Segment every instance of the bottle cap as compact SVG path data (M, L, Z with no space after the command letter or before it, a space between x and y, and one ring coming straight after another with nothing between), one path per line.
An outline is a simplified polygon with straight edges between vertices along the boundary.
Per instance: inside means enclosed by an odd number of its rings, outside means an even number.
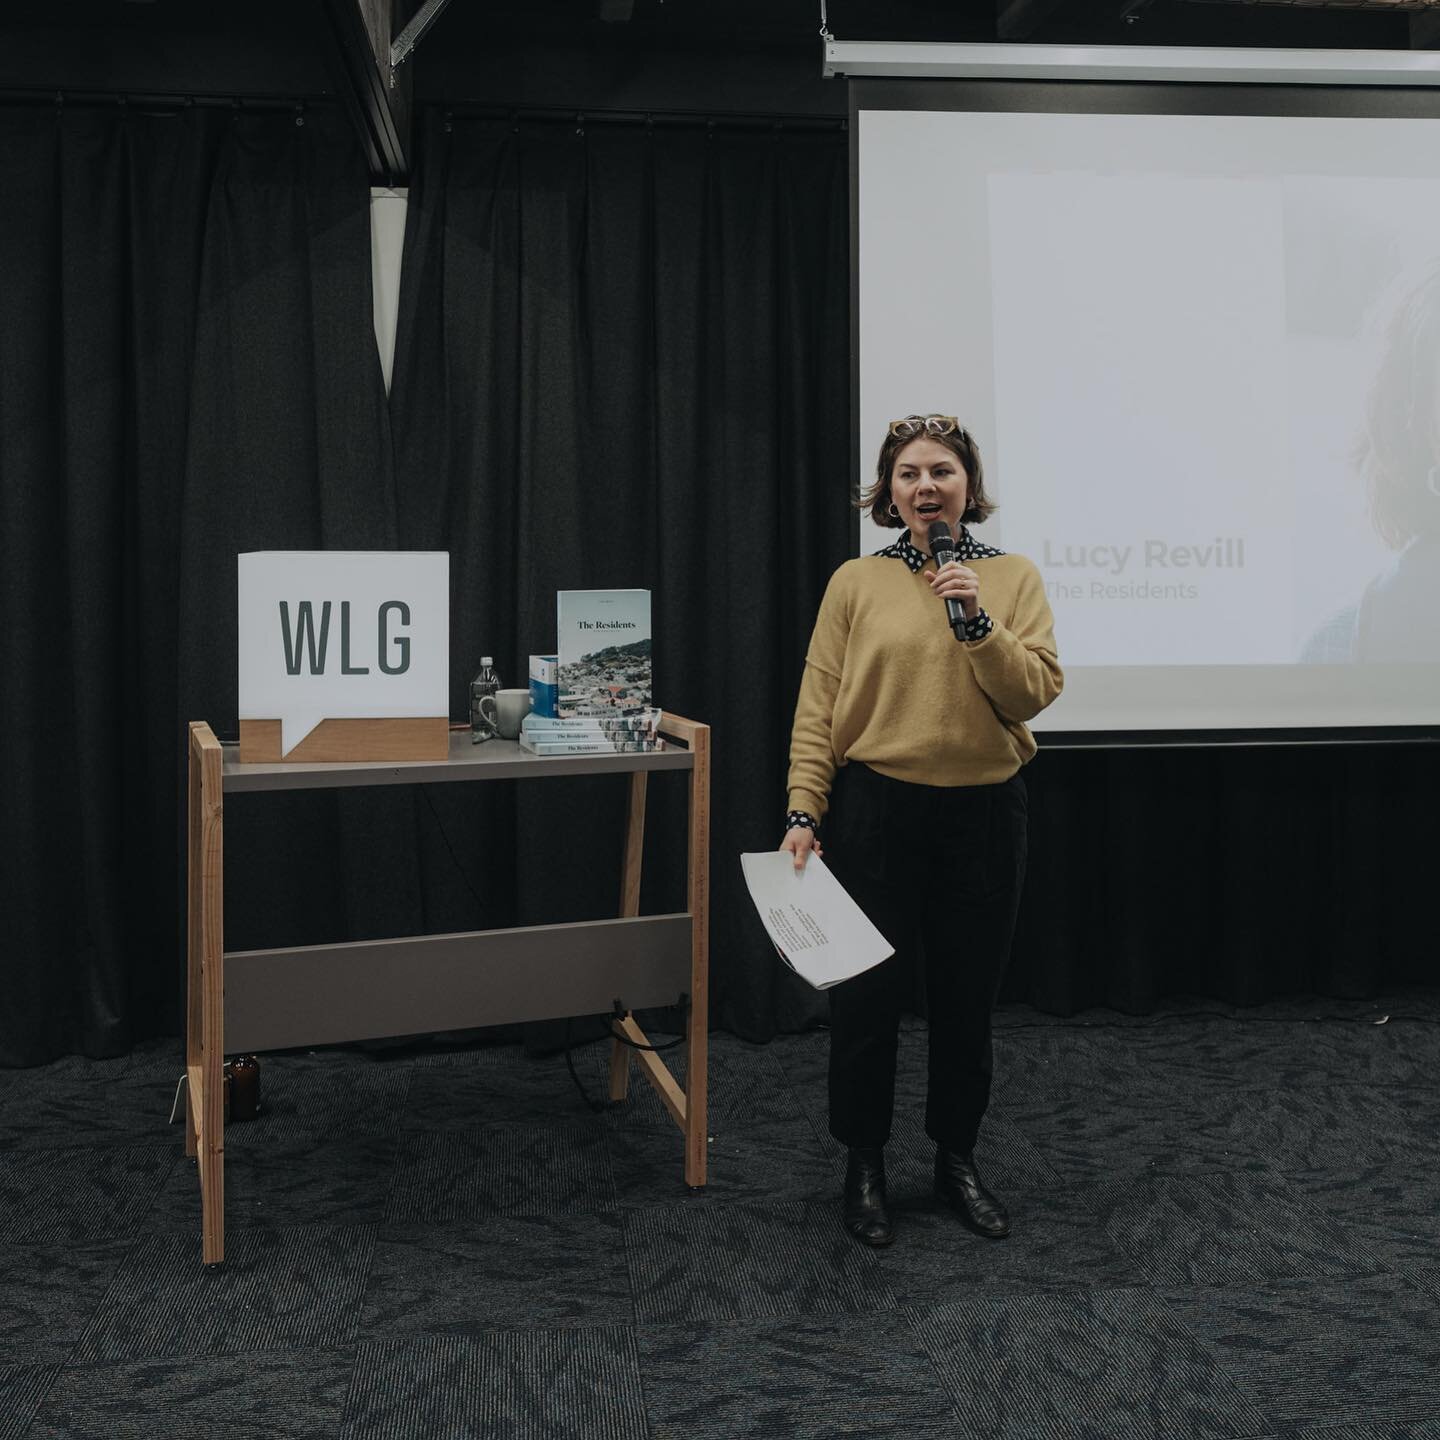
M493 665L493 657L487 656L482 656L481 659L482 663L482 667L488 667Z

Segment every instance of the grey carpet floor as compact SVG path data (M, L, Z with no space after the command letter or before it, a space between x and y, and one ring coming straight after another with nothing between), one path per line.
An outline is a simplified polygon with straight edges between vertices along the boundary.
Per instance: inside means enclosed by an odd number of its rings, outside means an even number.
M0 1440L65 1436L385 1440L415 1437L708 1437L987 1437L1044 1440L1202 1436L1254 1440L1440 1440L1440 992L1388 996L1384 1005L1305 1000L1238 1013L1196 1006L1138 1022L1097 1011L1063 1024L1017 1007L997 1014L995 1098L978 1155L984 1175L1013 1209L1013 1238L990 1244L968 1234L929 1194L930 1147L922 1132L925 1030L906 1027L889 1168L900 1233L888 1252L860 1250L838 1228L841 1152L825 1131L825 1034L784 1037L764 1046L711 1037L710 1184L702 1195L683 1186L680 1135L638 1074L628 1102L597 1115L578 1096L560 1056L530 1058L517 1046L373 1052L342 1050L263 1058L261 1119L226 1130L227 1266L202 1268L197 1175L166 1115L180 1064L174 1044L152 1044L123 1059L0 1073ZM590 1094L602 1095L605 1054L593 1043L575 1054Z

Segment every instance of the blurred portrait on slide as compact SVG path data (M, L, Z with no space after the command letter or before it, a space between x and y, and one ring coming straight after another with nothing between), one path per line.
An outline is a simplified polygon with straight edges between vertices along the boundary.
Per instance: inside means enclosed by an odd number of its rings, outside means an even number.
M1367 580L1358 598L1329 616L1305 641L1298 659L1303 664L1440 662L1440 405L1440 261L1435 261L1418 281L1405 281L1398 299L1388 298L1376 306L1383 337L1351 458L1353 479L1364 491L1371 525L1394 557Z

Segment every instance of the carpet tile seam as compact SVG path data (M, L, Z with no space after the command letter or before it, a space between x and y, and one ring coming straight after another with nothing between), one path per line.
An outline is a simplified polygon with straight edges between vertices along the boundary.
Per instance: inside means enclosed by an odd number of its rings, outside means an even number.
M8 1238L3 1241L3 1249L21 1251L55 1248L72 1244L113 1243L130 1246L149 1237L156 1232L146 1228L155 1205L159 1202L161 1190L174 1172L172 1166L160 1188L152 1199L150 1206L131 1226L120 1228L114 1231L89 1234L77 1239L42 1234L37 1238Z
M1342 1277L1350 1280L1374 1277L1385 1269L1376 1259L1356 1249L1358 1264L1347 1260ZM1192 1185L1197 1177L1191 1172L1158 1172L1154 1178L1175 1185ZM1203 1288L1227 1290L1252 1288L1251 1277L1242 1274L1234 1285L1222 1281L1206 1280ZM1187 1282L1183 1279L1170 1279L1154 1278L1152 1282L1153 1289L1187 1288L1187 1284L1196 1284L1201 1282ZM1223 1172L1227 1175L1237 1174L1262 1175L1268 1178L1281 1178L1274 1171L1251 1172L1232 1172ZM1323 1227L1328 1218L1314 1210L1307 1218ZM1303 1273L1285 1277L1303 1281L1322 1277ZM1309 1210L1301 1197L1300 1207ZM1150 1209L1154 1209L1156 1204L1152 1201ZM1113 1243L1122 1244L1118 1239Z
M294 1341L284 1346L234 1344L202 1350L144 1352L121 1357L122 1361L178 1360L271 1353L293 1353L298 1349L326 1348L308 1339L297 1345ZM271 1230L253 1230L245 1233L267 1235L277 1240L298 1231L321 1229L332 1232L368 1231L367 1270L375 1248L374 1224L347 1226L321 1222L316 1224L276 1227ZM352 1275L348 1283L350 1298L340 1318L338 1344L353 1344L358 1342L358 1301L363 1292ZM192 1244L198 1237L183 1241L179 1234L159 1232L137 1238L137 1246L153 1242L173 1249L177 1243ZM103 1311L97 1306L81 1331L77 1345L85 1345L96 1331L96 1317ZM223 1283L238 1275L238 1288L244 1291L245 1271L232 1269L228 1264L220 1268L215 1277ZM125 1274L131 1257L127 1253L126 1262L117 1268L114 1283L118 1283ZM196 1261L194 1271L206 1269ZM233 1239L228 1259L233 1258Z
M339 1352L372 1342L355 1336L326 1343L309 1342L245 1347L240 1349L164 1351L113 1358L99 1358L65 1362L57 1367L64 1373L86 1372L130 1366L162 1365L168 1363L184 1364L212 1360L241 1360L253 1356L268 1356Z
M671 1321L643 1313L640 1288L634 1282L635 1267L631 1257L637 1248L631 1244L631 1230L628 1224L624 1231L627 1265L632 1276L632 1295L636 1324L652 1324L665 1326L695 1324L752 1323L758 1320L788 1320L812 1315L861 1314L891 1313L898 1308L898 1302L885 1271L878 1258L869 1248L856 1246L854 1257L862 1271L878 1282L877 1287L883 1294L883 1303L820 1310L794 1309L778 1305L742 1315L702 1316L687 1315ZM834 1215L830 1206L811 1201L783 1198L776 1201L775 1209L800 1214L823 1215L834 1219L838 1230L838 1215ZM675 1207L667 1206L644 1207L659 1217L667 1217ZM626 1214L627 1219L642 1207L636 1207ZM760 1202L750 1200L737 1203L755 1205Z
M1356 1279L1373 1281L1397 1279L1412 1293L1411 1298L1417 1301L1430 1300L1440 1309L1440 1295L1407 1282L1403 1276L1397 1277L1384 1272L1361 1277L1328 1275L1316 1276L1287 1276L1241 1286L1217 1285L1193 1286L1165 1284L1154 1287L1154 1292L1161 1302L1168 1304L1172 1298L1182 1296L1186 1299L1198 1294L1212 1293L1231 1297L1238 1291L1252 1294L1259 1298L1332 1291L1353 1296Z
M808 1106L803 1106L802 1112L821 1152L827 1159L833 1177L842 1174L838 1162L838 1152L831 1155L827 1142L834 1140L829 1134L828 1125L822 1134L817 1113Z
M464 1126L451 1126L431 1128L405 1127L401 1133L406 1136L429 1136L440 1137L473 1136L492 1131L515 1131L532 1133L536 1131L571 1131L603 1135L607 1132L598 1117L570 1115L547 1122L538 1122L534 1119L520 1117L482 1121ZM663 1125L632 1127L665 1134Z
M889 1294L886 1303L871 1306L833 1310L768 1310L753 1314L694 1317L688 1316L671 1319L655 1318L637 1319L633 1326L637 1331L641 1328L670 1331L701 1326L708 1328L737 1328L764 1323L784 1322L800 1319L822 1319L849 1316L861 1317L896 1313L903 1307L894 1295ZM556 1327L561 1328L605 1328L600 1327Z
M353 1343L354 1351L349 1375L346 1382L345 1391L338 1408L333 1434L334 1440L339 1440L345 1433L347 1416L351 1413L351 1406L361 1375L361 1363L363 1348L366 1342L358 1336L358 1323L357 1336Z
M1152 1309L1162 1313L1186 1335L1197 1351L1206 1355L1219 1373L1223 1375L1232 1392L1243 1399L1265 1426L1258 1434L1283 1434L1287 1427L1255 1393L1245 1374L1232 1369L1222 1347L1207 1339L1157 1293L1158 1287L1145 1291Z
M359 1294L355 1309L354 1324L352 1335L356 1345L360 1343L369 1288L369 1279L380 1244L380 1233L384 1223L385 1207L380 1210L381 1219L371 1226L372 1232L371 1242L363 1273L359 1278ZM399 1170L398 1165L392 1165L391 1189L393 1189L395 1173ZM345 1409L342 1405L342 1416Z
M641 1293L636 1271L636 1264L632 1247L629 1242L625 1224L622 1218L620 1228L620 1243L622 1248L626 1270L627 1288L632 1318L631 1325L632 1330L639 1324L641 1313ZM649 1413L647 1408L647 1428L649 1423Z
M939 1366L931 1346L926 1343L925 1337L917 1321L916 1311L922 1308L914 1306L897 1307L903 1324L909 1329L926 1360L938 1391L945 1399L959 1434L966 1436L969 1432L957 1399ZM922 1307L928 1310L936 1307Z
M193 1163L195 1167L194 1182L194 1193L199 1195L199 1173L198 1158L185 1155L182 1142L180 1153L176 1155L160 1186L152 1198L151 1203L144 1214L142 1222L148 1226L151 1221L156 1218L156 1211L161 1203L161 1199L174 1176L181 1167ZM154 1233L147 1228L144 1233L148 1235Z
M111 1369L215 1360L242 1360L253 1356L320 1355L339 1354L355 1349L364 1342L358 1338L328 1343L311 1343L269 1346L239 1350L196 1352L192 1351L159 1353L119 1358L104 1358L66 1362L56 1368L68 1374L96 1372Z
M1234 1395L1243 1401L1267 1427L1251 1434L1258 1437L1282 1436L1292 1427L1277 1422L1265 1407L1252 1397L1251 1390L1224 1365L1222 1357L1215 1353L1215 1348L1177 1317L1161 1300L1153 1288L1133 1287L1131 1292L1138 1302L1137 1311L1143 1314L1145 1310L1160 1311L1185 1334L1196 1351L1208 1358ZM923 1307L908 1307L912 1313L923 1309L928 1312L963 1309L968 1302L958 1301ZM1088 1288L1075 1292L1071 1298L1084 1298L1096 1293ZM1055 1292L1043 1294L1043 1300L1054 1302L1058 1297ZM1108 1299L1120 1292L1103 1292ZM1228 1440L1242 1440L1242 1436L1231 1436ZM925 1345L927 1354L931 1354L930 1347ZM924 1336L917 1330L924 1345Z
M283 1232L321 1230L328 1231L377 1230L382 1222L375 1220L354 1221L318 1219L291 1221L269 1225L227 1225L227 1239L234 1233L245 1235L275 1235ZM201 1238L198 1224L192 1231L174 1228L146 1231L131 1237L116 1237L127 1242L140 1243L154 1239L169 1239L173 1241Z
M1241 1278L1234 1283L1208 1281L1188 1282L1181 1280L1164 1280L1155 1282L1154 1288L1158 1290L1202 1293L1210 1291L1222 1294L1232 1294L1236 1292L1254 1291L1256 1287L1250 1280ZM1342 1274L1288 1276L1279 1281L1266 1281L1267 1285L1281 1283L1299 1286L1315 1283L1331 1283L1352 1284L1358 1280L1376 1279L1388 1276L1391 1272L1380 1270L1367 1270ZM1115 1288L1123 1289L1131 1287L1091 1286L1092 1292L1113 1293ZM1051 1294L1060 1292L1046 1291Z
M49 1380L35 1400L30 1414L23 1427L18 1433L21 1440L30 1433L45 1402L60 1380L64 1367L60 1364L52 1363L48 1365L13 1367L19 1369L52 1370Z
M350 1281L353 1292L353 1298L349 1307L350 1315L348 1328L342 1327L342 1332L350 1343L358 1344L361 1307L370 1270L373 1264L377 1245L377 1226L374 1222L357 1227L364 1232L363 1244L364 1248L363 1261ZM337 1229L351 1227L331 1227Z
M394 1139L395 1148L390 1166L389 1182L383 1201L379 1207L380 1220L377 1225L377 1234L389 1210L400 1175L399 1155L403 1131L403 1121L408 1105L415 1078L415 1066L413 1061L408 1063L404 1094L396 1109ZM374 1251L372 1246L372 1261Z
M484 1222L539 1221L561 1218L590 1217L618 1212L622 1209L650 1208L663 1211L675 1210L678 1206L658 1203L645 1207L634 1205L624 1206L617 1201L594 1209L557 1211L553 1209L506 1209L491 1216L476 1218L464 1217L434 1221L416 1220L384 1220L372 1222L376 1227L379 1240L385 1243L399 1243L413 1232L428 1232L456 1227L479 1225ZM287 1225L283 1228L301 1228ZM334 1222L317 1222L329 1225Z
M91 1306L84 1320L76 1326L75 1335L66 1352L66 1359L60 1363L60 1369L79 1368L72 1365L72 1358L86 1337L95 1318L109 1301L125 1272L136 1249L142 1244L148 1236L138 1233L126 1240L124 1253L117 1260L111 1272L104 1291L95 1304Z
M342 1355L347 1350L354 1352L354 1341L341 1345L303 1345L255 1351L208 1353L161 1357L132 1357L128 1359L88 1362L68 1367L68 1374L86 1373L116 1367L148 1367L155 1364L164 1365L171 1362L178 1364L215 1361L226 1362L248 1361L254 1355L296 1357ZM233 1428L227 1426L226 1433L263 1440L275 1433L270 1425L262 1423L258 1428L253 1428L242 1420ZM338 1437L340 1420L343 1416L343 1402L335 1407L335 1420L332 1430L307 1429L304 1440L319 1440L323 1436ZM352 1352L350 1358L353 1375L355 1356ZM126 1428L126 1435L135 1434L134 1429ZM185 1432L166 1431L171 1435Z
M651 1438L655 1433L656 1424L652 1414L650 1389L647 1385L645 1368L640 1351L637 1325L633 1322L624 1328L625 1334L624 1339L639 1391L641 1403L641 1416L646 1436ZM634 1297L631 1293L632 1316L635 1316Z
M1224 1370L1231 1384L1268 1423L1268 1428L1260 1432L1256 1440L1282 1440L1298 1433L1333 1429L1339 1434L1370 1423L1405 1424L1414 1419L1404 1412L1407 1407L1390 1405L1390 1418L1377 1422L1373 1396L1358 1397L1352 1404L1329 1410L1329 1415L1339 1415L1334 1424L1299 1415L1278 1413L1275 1399L1262 1394L1263 1386L1249 1369L1232 1369L1228 1362L1244 1363L1245 1354L1227 1355L1224 1347L1200 1332L1186 1317L1185 1310L1173 1304L1175 1287L1158 1287L1151 1297L1198 1345L1212 1355L1218 1367ZM1316 1290L1346 1291L1346 1282L1330 1278L1309 1281L1291 1280L1281 1282L1291 1295ZM1393 1372L1399 1376L1430 1376L1434 1368L1422 1362L1413 1362ZM1274 1293L1271 1289L1252 1287L1249 1292L1260 1300ZM1316 1362L1322 1374L1331 1374L1332 1362L1327 1359Z
M1301 1299L1307 1296L1335 1294L1344 1297L1353 1297L1357 1281L1355 1277L1311 1276L1299 1277L1288 1276L1246 1286L1209 1287L1203 1291L1192 1291L1182 1286L1160 1286L1154 1291L1157 1301L1168 1308L1184 1307L1186 1302L1201 1301L1207 1296L1213 1296L1217 1301L1238 1303L1248 1296L1258 1305L1288 1299ZM1386 1278L1382 1276L1360 1277L1361 1283ZM1292 1357L1295 1364L1302 1363L1298 1357Z
M102 1138L61 1141L54 1143L11 1145L0 1142L0 1159L19 1156L119 1149L156 1149L172 1146L177 1138L170 1134L150 1138L147 1134L133 1135L116 1133Z
M931 1347L927 1345L917 1324L914 1312L917 1307L905 1307L902 1311L902 1320L914 1336L929 1365L940 1393L944 1395L956 1424L964 1432L966 1423L956 1398L941 1371Z
M1287 1188L1294 1197L1297 1209L1318 1225L1333 1223L1340 1225L1356 1254L1376 1262L1382 1271L1391 1269L1384 1261L1372 1253L1370 1243L1359 1239L1349 1227L1338 1221L1332 1221L1331 1217L1308 1195L1298 1190Z
M380 1337L359 1337L348 1343L364 1349L401 1349L421 1342L450 1341L461 1343L478 1343L495 1336L529 1336L541 1334L559 1337L571 1335L577 1327L599 1332L610 1332L618 1336L640 1329L639 1323L610 1321L592 1326L578 1327L544 1323L533 1325L488 1324L464 1331L419 1331Z
M630 1328L637 1333L669 1334L678 1330L744 1330L748 1328L771 1326L798 1318L792 1313L775 1314L765 1314L689 1317L670 1319L647 1318L636 1321ZM874 1315L896 1315L907 1307L896 1304L878 1309L806 1312L799 1318L821 1321L861 1320Z
M437 1339L475 1339L489 1334L538 1333L569 1335L578 1332L606 1331L633 1328L639 1322L600 1319L570 1323L545 1321L523 1326L507 1325L491 1321L477 1321L473 1326L461 1321L432 1326L424 1325L393 1333L393 1340L358 1334L354 1343L366 1344L389 1343L403 1343L407 1340L426 1338ZM261 1353L247 1351L227 1353ZM659 1324L668 1324L673 1322L651 1322Z
M793 1089L798 1089L798 1081L791 1068L787 1066L783 1055L776 1055L776 1062L787 1084Z
M109 1240L119 1242L140 1238L144 1234L143 1227L174 1169L176 1157L172 1155L169 1167L153 1180L147 1201L131 1221L112 1230L103 1230L76 1236L67 1236L42 1229L31 1239L7 1235L2 1243L7 1247L22 1248L30 1246L50 1247L72 1243L82 1244ZM11 1154L40 1156L50 1154L76 1155L102 1153L141 1153L147 1156L161 1152L161 1147L146 1145L138 1146L128 1145L123 1147L103 1147L98 1151L90 1147L61 1151L18 1151Z

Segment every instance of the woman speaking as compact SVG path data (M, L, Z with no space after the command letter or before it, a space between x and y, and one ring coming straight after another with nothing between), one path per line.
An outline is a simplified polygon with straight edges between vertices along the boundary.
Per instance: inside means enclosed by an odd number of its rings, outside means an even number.
M892 421L879 454L876 480L858 502L877 524L903 530L893 546L839 566L826 589L809 646L791 737L787 830L782 846L802 868L811 850L820 855L897 952L881 965L830 989L829 1129L848 1148L843 1217L850 1235L869 1246L890 1244L894 1231L885 1189L884 1150L891 1126L905 958L915 937L923 947L929 1014L929 1055L925 1129L936 1144L935 1188L971 1230L995 1240L1010 1233L1006 1209L981 1183L972 1154L989 1096L992 1069L991 1014L1008 956L1025 866L1027 801L1020 770L1037 749L1025 723L1056 698L1063 685L1043 581L1031 561L978 543L966 528L991 514L975 442L953 417L932 415ZM954 539L954 557L936 567L928 540L939 520ZM955 626L947 617L946 600L959 602Z

